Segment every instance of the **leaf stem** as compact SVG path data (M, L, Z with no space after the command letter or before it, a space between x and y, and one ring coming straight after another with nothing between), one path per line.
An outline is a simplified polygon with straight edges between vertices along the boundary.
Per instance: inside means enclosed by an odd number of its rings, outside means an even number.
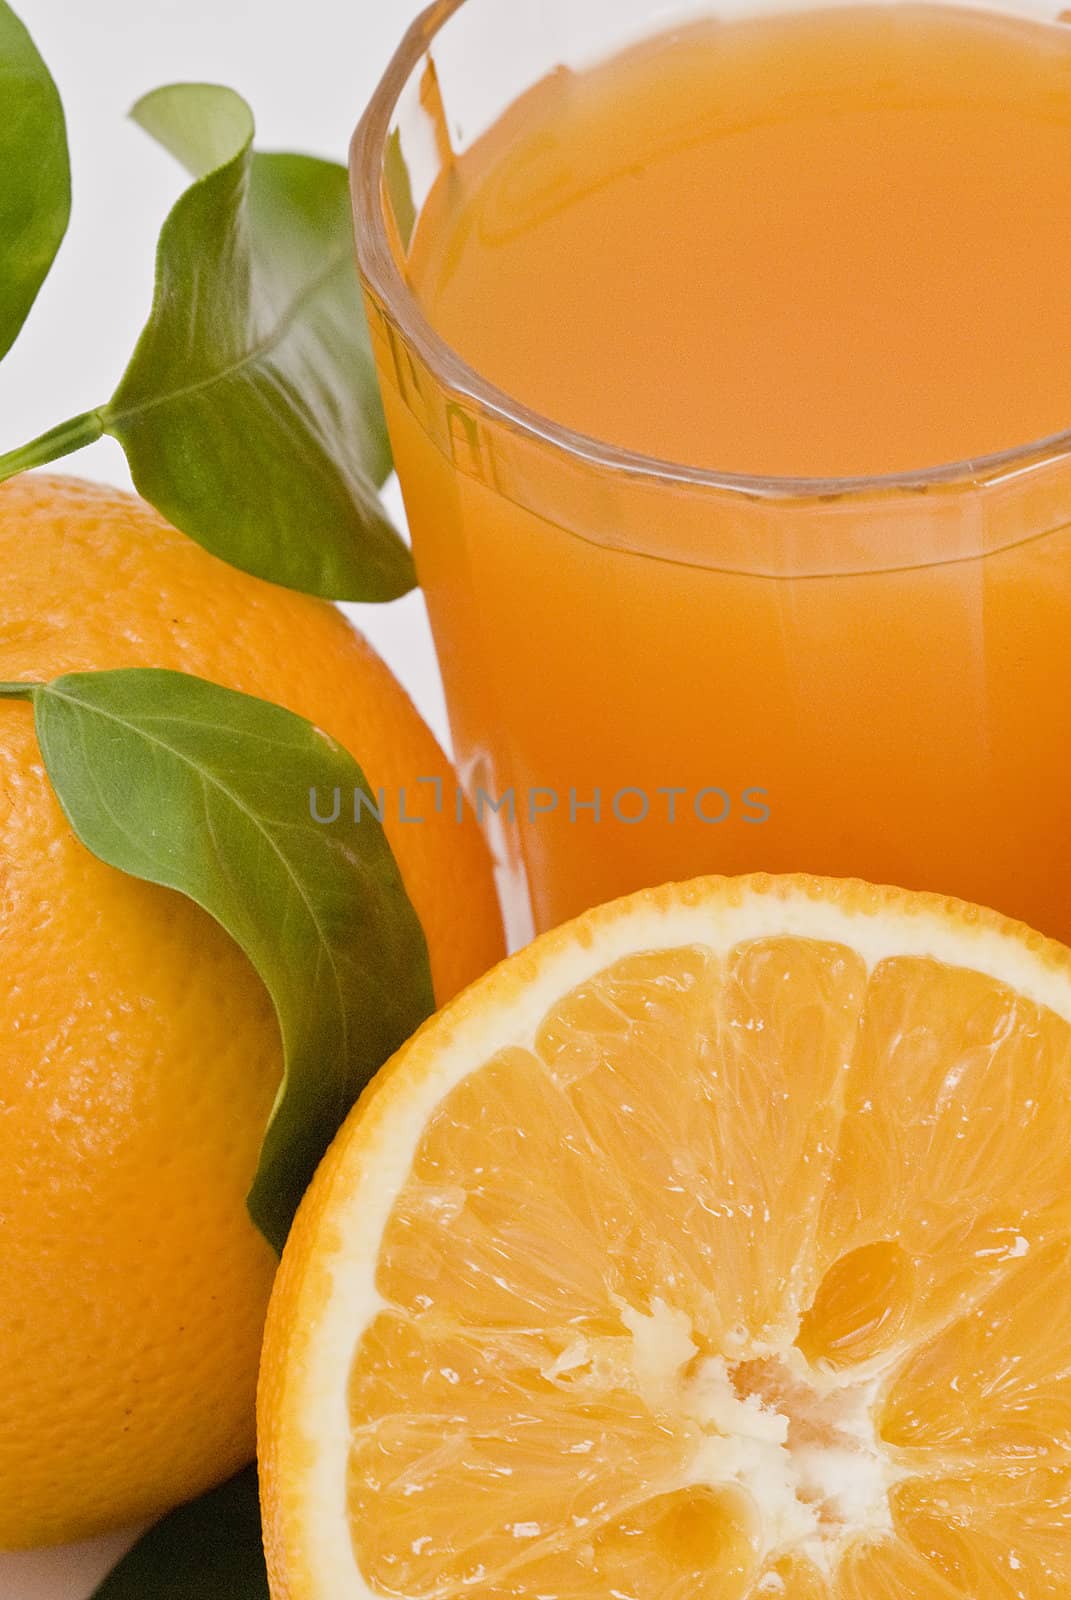
M32 680L20 682L0 682L0 699L15 699L32 700L36 691L44 687L42 683Z
M44 465L83 448L101 438L105 430L102 407L80 415L48 431L26 445L0 456L0 483L22 472Z

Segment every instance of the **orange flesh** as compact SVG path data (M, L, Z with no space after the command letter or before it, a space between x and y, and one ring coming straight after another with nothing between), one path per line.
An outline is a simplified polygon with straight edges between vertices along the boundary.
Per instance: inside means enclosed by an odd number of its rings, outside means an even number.
M764 475L857 475L918 469L1025 444L1071 426L1071 297L1067 292L1071 204L1071 34L1066 27L975 11L909 5L848 8L679 29L580 76L563 71L541 82L446 172L423 209L409 270L437 330L479 372L544 415L605 440L693 466Z
M349 1516L363 1577L381 1595L497 1600L692 1600L1056 1600L1071 1585L1071 1243L1071 1026L993 979L926 958L893 956L871 969L842 945L783 936L741 943L724 960L696 947L625 959L566 996L545 1018L531 1049L505 1049L452 1090L428 1125L382 1241L377 1285L385 1304L359 1343L351 1375Z

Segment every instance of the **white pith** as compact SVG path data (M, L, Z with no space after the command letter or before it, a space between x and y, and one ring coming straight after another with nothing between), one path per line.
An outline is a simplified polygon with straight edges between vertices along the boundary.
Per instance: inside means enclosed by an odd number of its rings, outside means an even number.
M880 1535L893 1529L887 1492L899 1474L877 1437L872 1411L884 1374L872 1372L860 1381L850 1375L815 1372L791 1343L766 1350L761 1364L780 1377L788 1403L780 1403L740 1376L752 1369L755 1359L731 1361L724 1356L700 1356L686 1314L657 1300L648 1313L622 1306L621 1318L634 1337L630 1368L638 1391L653 1407L701 1423L705 1438L680 1485L737 1492L744 1497L754 1516L751 1532L760 1565L794 1551L803 1554L828 1576L844 1548L861 1535ZM574 1359L583 1360L587 1352L576 1350Z
M301 1370L292 1374L286 1413L301 1420L300 1450L310 1462L301 1488L303 1565L316 1600L380 1600L356 1566L347 1513L347 1475L350 1447L347 1389L353 1356L363 1331L386 1306L375 1285L379 1244L429 1118L458 1083L504 1047L531 1047L545 1014L568 991L630 954L699 945L720 956L749 940L792 935L847 945L869 968L897 955L928 958L988 975L1071 1021L1071 978L1034 955L1022 938L987 924L949 923L930 910L879 904L876 916L827 900L747 890L739 903L650 903L600 927L590 942L563 942L551 948L526 987L506 1003L465 1010L430 1060L392 1096L368 1143L335 1174L330 1208L349 1222L319 1266L330 1274L330 1293L309 1334ZM888 1488L895 1474L876 1444L870 1414L881 1374L845 1386L837 1440L819 1451L788 1447L788 1420L774 1409L739 1396L723 1359L696 1366L690 1331L677 1312L623 1308L622 1319L633 1334L633 1368L638 1385L679 1385L681 1406L706 1408L709 1438L690 1468L688 1483L736 1486L758 1502L763 1520L760 1539L768 1553L800 1548L828 1572L843 1545L861 1529L876 1533L888 1527ZM800 1374L822 1398L823 1380L812 1373ZM802 1357L770 1351L791 1364Z

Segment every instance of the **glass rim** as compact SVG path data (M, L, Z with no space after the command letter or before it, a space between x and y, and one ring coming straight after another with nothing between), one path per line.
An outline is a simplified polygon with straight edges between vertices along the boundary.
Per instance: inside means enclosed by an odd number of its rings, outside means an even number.
M382 177L392 116L404 89L438 35L468 0L433 0L407 28L358 123L350 146L350 175L356 227L357 262L368 287L432 373L455 396L471 402L493 421L558 449L565 455L625 476L680 483L691 487L761 499L810 500L959 487L969 490L1071 455L1071 427L1036 440L995 452L929 467L884 474L822 477L749 474L693 466L612 444L553 420L498 387L462 357L435 329L396 261L385 219Z

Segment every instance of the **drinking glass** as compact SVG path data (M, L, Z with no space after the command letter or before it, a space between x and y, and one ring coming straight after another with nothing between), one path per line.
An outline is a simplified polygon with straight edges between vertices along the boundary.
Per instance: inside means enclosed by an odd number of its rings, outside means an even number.
M507 911L515 940L624 891L706 872L803 871L897 883L978 900L1071 941L1071 433L985 459L874 479L788 480L697 470L614 447L541 417L473 371L435 332L406 279L414 222L440 172L530 86L561 64L581 68L669 25L709 15L708 5L624 0L443 0L411 27L353 139L352 176L359 256L372 340L419 573L440 658L461 780L490 833L505 874Z

